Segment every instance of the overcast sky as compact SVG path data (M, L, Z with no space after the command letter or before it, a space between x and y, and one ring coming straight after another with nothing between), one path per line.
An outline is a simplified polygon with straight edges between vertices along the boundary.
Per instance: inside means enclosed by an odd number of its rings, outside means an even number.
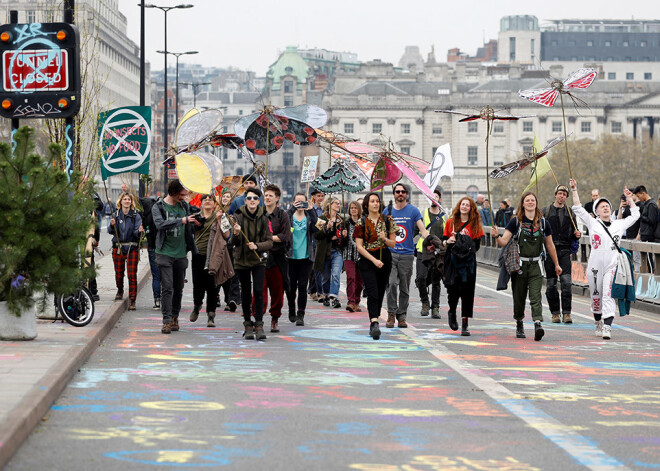
M197 56L181 57L180 62L201 64L205 66L234 67L255 71L259 77L265 75L268 67L289 44L304 48L319 48L357 53L360 62L378 58L397 65L406 45L418 45L424 58L434 45L437 61L445 61L448 48L458 47L467 54L474 55L485 40L497 39L500 18L507 15L531 14L537 16L542 25L544 20L573 18L586 19L660 19L660 9L657 1L645 0L595 2L570 0L537 1L521 0L413 0L403 1L347 0L313 1L291 0L191 0L180 2L169 0L156 0L155 5L170 6L189 2L195 6L189 9L173 10L168 13L168 50L173 52L200 51ZM163 70L163 56L154 51L164 49L164 13L156 9L146 9L146 42L147 60L152 63L152 70ZM119 0L119 8L128 19L128 35L139 45L140 11L137 0Z

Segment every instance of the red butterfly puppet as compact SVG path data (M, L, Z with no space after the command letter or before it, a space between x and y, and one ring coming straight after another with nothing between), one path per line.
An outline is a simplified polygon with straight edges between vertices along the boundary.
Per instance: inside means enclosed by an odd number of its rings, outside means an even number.
M551 83L551 88L535 89L520 91L518 93L521 98L524 98L547 107L552 107L560 93L570 96L574 102L579 101L584 104L581 100L577 99L572 95L571 90L588 88L594 81L597 76L597 71L592 68L583 68L574 72L564 81L554 79Z

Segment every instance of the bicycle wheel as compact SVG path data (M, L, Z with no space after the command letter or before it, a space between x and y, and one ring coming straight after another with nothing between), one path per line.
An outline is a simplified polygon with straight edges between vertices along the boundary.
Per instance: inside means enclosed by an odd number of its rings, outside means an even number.
M93 298L88 289L84 287L80 287L73 295L63 295L58 297L57 307L64 319L70 324L76 327L83 327L90 323L93 318L95 309Z

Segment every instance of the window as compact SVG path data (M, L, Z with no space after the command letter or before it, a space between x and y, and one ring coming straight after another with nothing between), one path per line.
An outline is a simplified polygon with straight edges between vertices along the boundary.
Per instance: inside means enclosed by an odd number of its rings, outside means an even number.
M611 124L611 132L614 133L621 133L622 131L622 123L618 121L612 121Z
M241 151L237 149L236 152L236 156L237 160L243 158L243 155Z
M377 134L381 133L382 131L382 123L373 123L372 126L372 133Z
M284 107L293 106L293 97L284 97Z
M532 152L533 148L532 146L528 145L524 145L523 148L523 152L528 154Z
M509 48L510 58L509 56L510 61L515 61L516 59L516 38L514 37L510 37L509 40Z
M630 72L627 72L626 75L626 80L634 80L634 73Z
M26 13L26 22L29 23L34 23L36 20L36 14L34 10L27 10Z
M593 44L593 40L587 40L587 47L593 47L594 43Z
M243 109L240 109L239 112L239 116L242 116L243 114Z
M243 174L243 169L241 168L237 168L236 173L238 176L242 176Z
M222 158L223 160L227 160L228 158L228 149L224 148L222 150Z
M434 157L436 152L438 148L439 147L432 147L432 157Z
M644 72L644 80L652 80L652 73L650 73L646 72L645 74Z
M611 47L611 42L610 40L606 40L604 44L606 48L607 47Z
M616 80L616 73L614 72L609 72L608 75L608 80Z
M645 47L647 46L647 42L645 41L641 41L640 43L640 47Z
M629 46L629 42L624 40L622 43L622 47L627 47Z
M291 151L285 151L283 154L283 164L285 167L289 167L293 165L293 152Z
M352 123L344 123L344 133L346 134L350 134L354 133L354 124Z
M173 105L173 99L170 97L168 97L167 102L168 108L171 108Z
M473 199L476 199L477 196L479 191L478 187L477 187L474 185L470 185L466 190L466 194Z
M499 122L495 122L494 124L493 122L493 129L492 127L493 133L503 133L504 131L504 124Z
M476 146L468 146L467 151L468 149L468 165L475 166L478 164L478 147Z
M531 121L524 121L523 124L523 132L533 132L533 122Z
M402 123L401 126L401 133L404 134L410 134L411 126L409 123Z
M442 126L438 125L434 125L432 128L432 134L435 135L441 135L442 133Z
M478 132L478 122L474 121L470 121L469 123L468 121L468 132L470 133L474 133Z
M533 60L535 56L535 39L531 39L531 51L530 58Z
M552 131L553 133L557 133L562 132L562 122L560 121L552 121Z
M289 80L285 80L287 81L284 81L284 93L293 93L293 81Z
M401 146L400 151L402 153L410 155L411 150L410 146Z
M587 121L583 121L582 123L581 121L581 132L584 133L590 133L591 131L591 122Z

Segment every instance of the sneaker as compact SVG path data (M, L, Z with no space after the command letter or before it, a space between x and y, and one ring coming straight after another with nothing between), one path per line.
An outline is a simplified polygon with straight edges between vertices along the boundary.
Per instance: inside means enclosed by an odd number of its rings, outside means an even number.
M304 326L304 318L305 312L303 311L297 311L296 319L295 320L296 326Z
M118 290L114 298L114 300L122 300L123 298L123 290Z
M330 297L325 297L323 301L323 306L328 307L330 307L331 303L330 301Z
M235 301L231 301L228 303L229 311L231 312L235 312L237 309L237 304Z
M207 322L207 327L211 328L215 327L215 321L214 323L215 316L215 312L214 312L210 311L212 312L207 312L208 319Z
M534 325L535 329L534 338L535 341L539 341L543 338L544 334L544 330L542 327L541 322L537 321L536 320Z
M433 307L431 317L434 319L441 319L441 317L439 307Z
M194 305L194 306L189 318L190 322L196 322L196 321L198 318L199 314L199 310L200 310L202 306L200 305Z
M526 338L526 336L524 330L523 322L521 319L520 321L516 321L516 338L520 338L522 339Z
M388 312L388 317L385 325L387 329L388 328L393 328L395 324L395 314L392 312Z
M611 339L611 326L604 324L602 327L602 338L607 340Z
M553 312L552 317L552 323L561 323L561 317L559 313L555 314Z
M564 314L563 315L563 323L568 324L572 324L573 320L572 322L571 314L570 313L566 313Z
M408 325L406 321L406 317L407 316L403 315L397 318L399 328L407 328L408 326Z
M421 312L421 316L424 317L429 316L430 306L428 302L422 303Z
M170 323L166 323L164 324L163 324L161 329L161 333L166 334L170 334L171 332L171 325Z
M154 300L154 305L152 309L155 310L160 310L161 308L160 300L161 299L157 298L155 299Z
M271 322L271 332L276 333L280 332L278 325L278 320L276 319L272 319Z
M370 325L370 329L369 334L374 340L378 340L380 337L381 333L380 331L378 322L372 322Z
M174 317L172 320L171 325L171 331L176 332L174 331L179 331L179 328L178 317Z
M600 321L595 321L595 335L598 337L602 337L603 333L603 325L604 325L602 320L598 320Z
M252 322L250 321L244 321L244 325L245 329L243 336L246 340L254 340L255 338L254 327Z
M339 300L336 298L332 298L331 305L331 306L333 309L337 309L341 308L341 304ZM324 304L325 306L325 303Z
M128 307L128 311L135 311L136 309L136 307L135 300L130 300L129 303Z
M254 327L255 331L256 340L264 340L267 338L265 333L264 331L263 322L256 322Z

